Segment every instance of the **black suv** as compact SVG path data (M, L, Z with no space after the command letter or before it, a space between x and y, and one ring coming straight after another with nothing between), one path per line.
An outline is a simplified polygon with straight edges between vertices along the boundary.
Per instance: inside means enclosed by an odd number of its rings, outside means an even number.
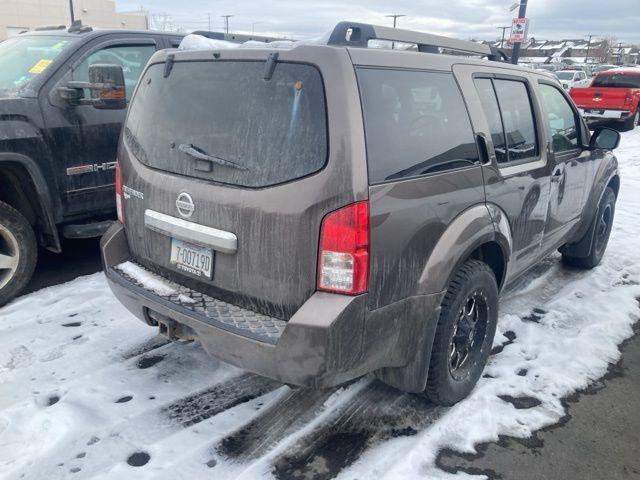
M61 251L61 236L78 238L102 235L115 215L114 188L114 172L117 143L125 113L123 109L113 109L107 104L98 109L90 99L89 71L92 64L118 64L122 69L128 98L148 60L157 50L178 46L183 36L148 31L106 30L95 31L85 26L75 25L68 30L61 28L25 33L0 43L0 305L6 303L27 284L35 267L38 245L55 252Z

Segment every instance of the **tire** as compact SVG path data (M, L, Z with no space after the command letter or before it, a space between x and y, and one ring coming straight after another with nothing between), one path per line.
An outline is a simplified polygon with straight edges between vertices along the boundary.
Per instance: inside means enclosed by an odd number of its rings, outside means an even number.
M632 117L629 118L623 122L622 130L625 131L629 131L634 130L635 126L639 124L640 122L640 109L636 109L636 110Z
M7 303L22 291L32 277L36 265L38 249L33 229L24 216L10 205L0 201L0 306Z
M602 197L591 226L586 235L593 235L588 255L584 257L575 257L565 253L562 254L563 263L570 266L582 269L591 269L597 266L601 261L606 250L614 218L616 198L614 191L609 187L607 187Z
M494 273L488 265L478 260L468 260L458 270L451 281L443 300L432 351L425 394L436 404L450 406L465 398L472 391L481 375L491 351L497 323L498 311L498 289ZM462 345L465 341L469 347L466 356ZM476 312L475 320L468 314L473 308Z

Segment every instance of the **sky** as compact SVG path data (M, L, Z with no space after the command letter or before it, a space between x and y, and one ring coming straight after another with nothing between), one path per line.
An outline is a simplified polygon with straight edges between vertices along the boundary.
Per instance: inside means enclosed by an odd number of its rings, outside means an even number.
M392 20L384 15L403 14L407 16L398 19L398 27L413 29L468 39L494 40L499 35L497 27L509 25L514 14L509 12L509 7L517 0L396 0L392 1L372 0L367 1L349 0L208 0L116 0L118 10L123 11L143 8L153 15L162 14L169 15L173 23L186 29L208 29L210 14L212 30L222 30L224 22L220 15L234 15L229 21L231 31L250 33L254 27L256 33L271 35L277 34L299 39L318 36L331 29L340 19L390 25ZM616 37L617 41L640 43L640 0L529 0L527 16L531 20L530 35L540 39L583 38L591 33L596 37Z

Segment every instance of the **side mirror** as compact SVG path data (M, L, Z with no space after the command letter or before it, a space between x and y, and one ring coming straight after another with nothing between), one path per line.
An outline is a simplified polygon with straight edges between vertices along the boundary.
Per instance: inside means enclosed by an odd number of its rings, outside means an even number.
M610 128L604 127L597 127L594 131L589 144L590 149L601 149L612 150L617 148L620 142L620 133Z
M90 66L88 72L89 82L73 81L68 82L65 86L58 89L59 96L70 105L90 105L97 109L110 109L114 110L126 108L126 90L123 70L121 66L117 65L109 65L95 64ZM85 98L84 89L90 90L91 96L89 99Z
M99 109L126 109L126 90L123 70L120 65L109 65L95 64L90 66L88 71L91 94L94 108Z

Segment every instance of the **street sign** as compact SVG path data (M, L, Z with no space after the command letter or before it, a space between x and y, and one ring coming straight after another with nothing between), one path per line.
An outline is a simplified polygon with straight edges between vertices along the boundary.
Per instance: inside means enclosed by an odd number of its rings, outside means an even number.
M522 43L526 41L527 34L529 25L529 19L523 18L513 18L512 23L511 32L509 40L510 44L518 43Z

